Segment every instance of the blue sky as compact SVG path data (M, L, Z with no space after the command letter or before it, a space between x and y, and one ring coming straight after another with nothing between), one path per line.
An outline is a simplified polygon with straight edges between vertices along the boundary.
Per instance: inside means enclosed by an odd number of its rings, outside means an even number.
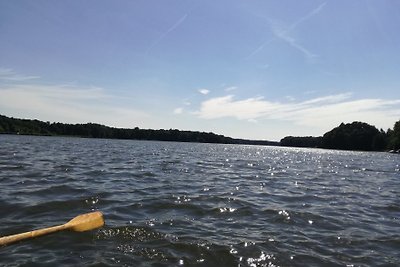
M0 114L23 118L33 118L54 122L79 123L94 122L116 127L166 129L209 131L233 137L255 139L278 140L288 135L321 135L343 122L362 121L386 130L400 119L400 29L400 2L392 0L336 0L324 1L314 0L252 1L227 0L111 1L94 0L82 1L4 1L0 2Z

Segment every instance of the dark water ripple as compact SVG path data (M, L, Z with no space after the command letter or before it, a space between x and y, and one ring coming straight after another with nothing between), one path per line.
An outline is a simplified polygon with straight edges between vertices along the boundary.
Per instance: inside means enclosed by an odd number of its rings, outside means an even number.
M63 232L7 246L0 247L0 266L400 266L400 157L392 154L249 146L195 144L45 137L10 136L0 135L0 236L64 223L76 215L94 210L104 211L106 226L98 230L83 233Z

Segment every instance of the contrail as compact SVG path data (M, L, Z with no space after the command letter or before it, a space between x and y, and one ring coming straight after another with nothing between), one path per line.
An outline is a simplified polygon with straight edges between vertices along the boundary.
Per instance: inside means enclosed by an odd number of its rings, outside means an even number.
M314 9L306 15L301 18L294 23L289 27L288 32L295 29L297 26L305 21L318 14L324 7L327 3L328 2L324 2L316 8Z
M247 59L251 58L252 57L261 51L262 51L265 46L278 38L279 38L285 41L290 45L305 54L307 58L311 58L315 57L315 55L297 43L296 43L294 39L289 36L288 37L288 33L292 31L300 24L308 20L312 17L316 15L321 12L321 11L327 3L328 2L324 2L307 14L299 19L288 27L286 30L279 30L276 26L272 25L274 37L268 40L262 44L250 53L246 58Z
M178 26L184 22L188 15L189 14L186 14L183 16L167 30L159 36L159 38L150 45L146 51L146 54L154 47L159 43L165 38L169 35L168 34L175 30Z

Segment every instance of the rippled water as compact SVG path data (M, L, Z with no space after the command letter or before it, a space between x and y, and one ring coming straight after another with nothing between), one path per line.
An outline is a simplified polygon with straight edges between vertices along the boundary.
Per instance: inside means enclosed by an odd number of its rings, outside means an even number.
M314 266L400 266L400 156L384 153L347 152L328 150L249 146L157 142L0 135L0 236L64 223L77 215L99 209L105 214L106 226L101 229L85 233L63 232L0 247L0 264L6 266Z

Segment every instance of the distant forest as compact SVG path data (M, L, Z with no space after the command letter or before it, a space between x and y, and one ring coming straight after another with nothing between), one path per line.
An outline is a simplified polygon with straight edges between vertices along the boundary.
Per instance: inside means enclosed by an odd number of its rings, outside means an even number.
M133 129L115 128L93 123L78 124L53 123L34 120L12 118L0 115L0 134L46 135L51 136L70 136L92 138L125 139L140 140L151 140L206 143L238 144L259 145L264 145L319 148L368 151L387 151L391 150L398 151L400 148L400 120L395 123L393 129L383 130L379 130L375 127L363 122L355 122L347 124L343 123L330 131L319 137L311 137L313 136L301 137L287 136L278 142L259 140L255 140L237 139L215 134L210 132L186 131L174 129L165 130L141 129L137 127Z
M285 146L309 147L333 149L350 150L373 151L388 151L393 150L399 153L400 145L400 120L395 123L393 130L389 129L385 132L383 129L379 130L375 127L363 122L356 122L345 124L343 123L337 127L326 133L321 137L297 137L289 136L282 139L281 138L280 145Z
M70 136L92 138L122 139L143 140L173 141L184 142L212 143L233 144L266 145L279 145L279 142L266 141L260 140L253 140L237 139L211 133L194 131L183 131L175 129L164 130L164 129L157 130L149 129L141 129L137 127L133 129L115 128L93 123L78 124L53 123L34 120L12 118L0 115L0 134L42 135L53 136Z

